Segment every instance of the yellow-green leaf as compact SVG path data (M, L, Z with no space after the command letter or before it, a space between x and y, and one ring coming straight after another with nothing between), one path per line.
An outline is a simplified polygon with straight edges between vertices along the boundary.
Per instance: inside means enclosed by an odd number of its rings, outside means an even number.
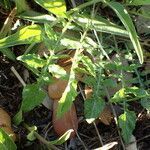
M27 26L16 32L16 33L2 39L0 39L0 49L1 49L13 46L15 45L28 44L35 42L36 43L40 42L42 39L42 28L38 25L30 25L28 26Z
M39 4L41 6L50 12L56 15L57 16L61 17L65 17L66 7L65 1L63 0L35 0L35 2Z

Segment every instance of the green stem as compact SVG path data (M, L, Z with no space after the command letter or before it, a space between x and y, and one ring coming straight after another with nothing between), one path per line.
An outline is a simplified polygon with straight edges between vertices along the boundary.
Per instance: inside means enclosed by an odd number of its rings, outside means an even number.
M56 147L57 146L51 144L50 142L46 140L40 135L36 132L34 130L34 136L40 141L44 144L50 149L55 150L60 150L60 149ZM23 124L25 128L31 132L32 130L28 125L24 123L25 124Z

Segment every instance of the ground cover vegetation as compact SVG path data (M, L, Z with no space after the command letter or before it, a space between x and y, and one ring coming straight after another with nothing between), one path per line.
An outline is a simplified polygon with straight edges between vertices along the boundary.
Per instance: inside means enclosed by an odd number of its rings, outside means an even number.
M40 150L55 149L53 150L70 149L97 149L102 150L106 149L127 150L137 149L144 150L149 149L150 131L149 121L150 117L150 92L149 88L150 82L150 64L149 60L150 36L150 15L149 11L150 5L150 0L50 0L1 0L0 3L1 20L0 25L0 150L33 149Z

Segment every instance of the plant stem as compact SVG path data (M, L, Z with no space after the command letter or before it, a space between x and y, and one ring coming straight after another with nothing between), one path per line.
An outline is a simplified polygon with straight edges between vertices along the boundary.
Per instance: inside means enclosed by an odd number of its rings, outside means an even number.
M40 141L44 144L50 149L55 150L60 150L60 149L56 147L57 146L51 144L50 142L46 140L40 135L36 132L34 130L34 136ZM25 124L23 124L25 128L31 132L32 131L28 125L24 123Z

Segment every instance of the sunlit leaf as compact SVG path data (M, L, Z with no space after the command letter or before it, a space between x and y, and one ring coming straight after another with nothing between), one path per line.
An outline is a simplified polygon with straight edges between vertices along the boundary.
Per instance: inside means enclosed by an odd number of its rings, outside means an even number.
M64 0L35 0L36 4L37 3L50 12L58 16L64 17L65 15L66 9L66 5Z
M29 66L29 67L37 69L37 68L41 68L46 64L46 60L43 59L38 56L39 55L33 54L26 54L28 55L24 55L17 57L17 60L19 60L23 62Z
M9 138L9 135L5 133L3 129L0 128L0 150L17 150L17 148L15 144L11 138L10 136Z
M52 64L51 63L48 67L49 72L52 73L53 76L57 78L61 78L66 76L66 72L63 68L58 65Z
M114 96L112 97L111 102L117 103L115 102L121 102L125 100L127 101L128 99L135 100L131 98L134 97L132 98L136 97L134 98L140 98L138 99L148 97L149 95L146 90L136 87L125 87L127 88L123 88L116 92Z
M119 118L118 123L119 121L119 126L121 129L121 133L125 142L128 143L130 140L132 133L135 128L136 118L135 112L131 111L125 111L124 114L120 115Z
M27 136L27 139L31 141L34 141L36 138L34 134L37 129L37 127L35 126L31 126L33 127L28 127L30 128L30 132Z
M70 136L73 131L72 129L69 130L65 132L67 133L65 133L59 138L56 140L48 142L55 145L60 145L67 141L68 140Z
M19 13L19 17L25 20L28 20L41 23L47 23L45 22L49 23L57 20L56 19L54 16L46 14L41 14L43 13L36 12L32 10L26 10L26 11L21 13L20 15Z
M13 46L15 45L28 44L35 42L36 43L40 42L42 40L41 36L42 34L42 30L40 26L38 25L31 25L27 26L16 32L16 33L9 36L5 38L1 39L0 40L0 47L1 49Z
M120 27L115 24L114 24L107 20L99 16L95 16L97 17L91 19L91 16L87 15L88 14L85 14L81 15L75 15L73 16L75 23L76 23L84 28L88 28L92 30L94 29L95 30L101 32L109 33L113 34L127 37L129 36L127 31L124 29Z

